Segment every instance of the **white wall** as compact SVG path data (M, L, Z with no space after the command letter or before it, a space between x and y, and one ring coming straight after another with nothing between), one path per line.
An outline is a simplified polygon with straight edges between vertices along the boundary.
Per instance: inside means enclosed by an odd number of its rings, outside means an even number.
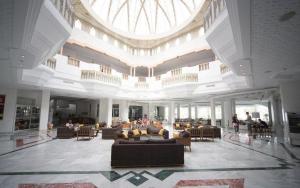
M16 109L17 91L18 90L14 89L3 88L1 86L0 91L0 95L5 95L5 100L4 113L3 120L0 120L0 133L11 133L14 131L15 119Z
M295 112L300 113L300 102L299 98L300 94L300 81L294 81L296 82L282 83L280 86L280 91L282 103L283 108L285 112Z
M289 141L294 144L300 145L300 134L289 133L288 121L286 112L287 113L288 112L300 113L300 102L299 98L300 94L300 88L299 90L300 82L298 81L294 81L292 82L288 82L280 84L280 90L282 109L283 116L283 120L284 128L283 126L284 137L284 141L287 142Z

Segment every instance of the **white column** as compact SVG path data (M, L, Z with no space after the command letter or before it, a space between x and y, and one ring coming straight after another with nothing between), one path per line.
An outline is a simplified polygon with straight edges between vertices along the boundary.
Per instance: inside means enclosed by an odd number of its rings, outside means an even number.
M119 105L120 111L120 115L121 121L128 121L128 116L129 110L128 101L124 100L123 99L120 103L120 107Z
M190 120L192 116L191 115L191 104L188 104L188 116Z
M136 74L136 67L134 67L133 70L133 75L135 78Z
M151 120L154 120L155 114L155 105L153 103L149 103L149 117L147 117Z
M210 100L211 114L211 124L212 126L216 126L216 122L215 111L215 103L213 98L211 99Z
M40 121L39 130L47 130L48 119L49 115L49 111L50 95L50 90L46 89L42 91L41 107L40 114Z
M132 76L132 67L130 67L130 76Z
M282 108L281 101L279 96L275 94L271 98L271 104L272 114L273 120L272 131L274 131L278 140L277 141L281 143L285 142L284 141L284 131L282 117Z
M177 118L180 119L180 104L177 104Z
M154 68L152 66L152 78L154 75Z
M0 121L0 132L3 133L11 134L14 132L15 126L16 108L17 94L17 90L15 89L6 89L2 87L0 89L0 95L4 95L5 96L4 107L3 119L1 120Z
M175 120L174 115L175 103L173 102L172 101L169 105L169 114L167 115L169 115L168 119L171 126L174 122L174 118Z
M195 106L195 119L198 119L198 107L196 103Z
M224 110L223 117L224 121L223 122L225 127L231 127L232 123L232 117L235 112L235 101L232 99L226 99L223 103L224 107L222 108L224 108L223 112Z
M151 69L152 68L148 67L148 77L152 76L151 75Z
M102 98L104 99L100 99L100 104L99 117L100 121L102 121L106 122L108 126L111 126L112 122L112 99L110 98Z

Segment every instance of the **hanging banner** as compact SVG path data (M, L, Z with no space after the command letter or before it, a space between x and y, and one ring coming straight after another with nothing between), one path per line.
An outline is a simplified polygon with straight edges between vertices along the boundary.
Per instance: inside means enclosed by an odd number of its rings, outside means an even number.
M3 120L4 109L5 101L5 95L0 95L0 120Z

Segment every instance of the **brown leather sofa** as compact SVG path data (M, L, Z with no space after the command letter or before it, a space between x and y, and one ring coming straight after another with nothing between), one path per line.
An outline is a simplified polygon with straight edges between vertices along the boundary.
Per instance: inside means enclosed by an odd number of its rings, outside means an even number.
M115 139L116 137L117 132L122 130L122 127L120 126L113 128L103 128L102 131L102 139Z
M75 136L75 132L73 128L63 127L58 127L57 130L57 138L61 138L59 139L64 138L62 139L73 138Z
M138 141L134 141L116 140L112 146L111 153L111 167L137 167L146 166L150 167L159 166L180 166L184 165L184 148L183 144L179 143L173 139L169 139L165 140L154 140Z

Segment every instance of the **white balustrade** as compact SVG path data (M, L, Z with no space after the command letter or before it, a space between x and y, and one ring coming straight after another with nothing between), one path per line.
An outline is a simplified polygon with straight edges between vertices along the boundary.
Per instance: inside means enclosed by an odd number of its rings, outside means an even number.
M54 58L50 58L52 59L49 59L45 62L41 63L44 65L54 70L55 70L56 66L56 59Z
M99 71L91 70L81 70L81 79L86 80L97 80L106 83L116 85L121 85L121 78L111 75L105 74Z
M66 20L70 25L72 27L73 27L75 19L75 17L73 8L71 0L51 0L51 1L53 4L57 9L60 13Z
M212 0L205 14L204 15L204 30L207 31L213 23L220 13L224 10L225 10L226 6L225 0Z
M140 89L148 89L149 88L149 84L146 82L137 82L136 84L135 82L135 86L134 84L135 88Z
M220 64L220 70L221 74L224 74L230 71L230 68L226 65L222 64L221 66Z
M176 84L192 82L198 82L198 74L196 73L186 73L178 75L163 79L162 81L162 85L163 87L172 85Z

